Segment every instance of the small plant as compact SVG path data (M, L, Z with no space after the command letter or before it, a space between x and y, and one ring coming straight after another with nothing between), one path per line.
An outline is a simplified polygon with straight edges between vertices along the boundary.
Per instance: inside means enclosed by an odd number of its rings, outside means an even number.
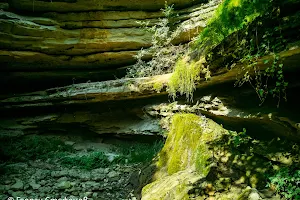
M229 141L228 143L233 145L235 147L239 147L240 145L247 144L251 141L251 137L246 134L246 130L247 129L243 128L243 131L238 133L233 131L229 131L230 136Z
M273 175L268 177L269 181L266 187L275 187L276 191L287 199L291 199L300 200L300 170L295 168L296 167L283 167L274 174Z
M106 155L102 152L95 151L97 152L91 152L86 155L78 156L66 156L61 158L60 161L63 165L69 166L71 167L75 166L83 169L87 169L88 170L102 167L106 167L110 165L111 165L111 163L108 159Z
M260 105L264 103L268 95L272 95L272 97L278 99L277 107L279 107L281 98L287 101L286 94L286 89L288 85L288 82L285 82L283 72L283 65L280 61L280 57L273 53L273 61L271 66L267 67L264 72L258 69L257 65L257 61L260 55L253 56L249 55L242 61L248 60L248 64L247 66L248 70L244 70L246 71L242 78L237 81L234 85L242 86L246 81L253 87L257 94L261 102ZM254 80L249 74L249 70L254 70L254 75L255 73ZM270 60L264 60L264 64L268 64Z
M272 65L266 69L264 74L266 78L265 88L263 89L259 89L259 94L262 98L263 96L265 99L267 94L271 94L273 97L278 99L278 103L277 107L279 107L280 99L283 98L284 98L285 101L287 101L286 94L286 87L288 86L288 82L285 82L283 72L283 65L284 64L280 63L280 59L278 55L274 55L274 59ZM271 78L275 79L275 85L271 88L267 89L268 81ZM265 65L268 61L269 60L265 60Z
M279 107L280 101L283 98L286 102L286 88L289 84L284 80L283 69L283 64L279 56L274 52L278 52L284 49L286 45L286 40L282 36L280 32L281 29L280 26L276 27L274 29L267 28L264 33L260 40L262 42L258 42L257 31L258 27L262 26L263 23L259 20L254 24L255 26L254 33L256 34L256 38L254 40L253 38L248 41L244 38L239 46L238 50L233 53L241 59L239 61L245 65L242 69L244 76L235 83L240 86L247 82L251 85L256 92L261 102L260 105L264 103L268 96L272 96L278 99L277 107ZM263 64L269 66L263 71L259 69L258 65L260 65L259 58L270 55L274 58L264 60ZM249 72L254 72L254 77L251 77ZM248 32L246 31L245 37L248 37Z
M118 146L117 151L121 154L116 160L117 163L140 163L144 162L151 161L162 148L163 146L163 142L161 141L157 141L152 144L141 144L133 145L125 144Z
M173 29L174 21L174 12L173 5L168 6L166 1L165 5L165 9L161 9L164 16L164 18L159 19L157 23L153 26L149 28L149 22L145 22L139 23L142 28L146 31L152 33L152 40L151 42L152 46L146 50L142 48L135 57L137 61L132 67L128 68L126 77L142 77L158 75L171 72L176 61L179 56L185 51L185 47L182 45L177 46L173 46L171 42L175 38L176 38L178 33ZM150 54L153 58L148 62L142 59Z
M200 80L200 78L202 72L207 80L210 76L210 72L207 67L206 69L202 63L204 62L201 60L195 63L194 61L190 63L187 62L187 58L182 58L184 59L179 59L176 64L173 74L170 79L168 83L168 87L167 90L169 94L169 95L174 101L177 96L177 92L181 95L185 94L186 96L187 101L193 101L193 93L196 88L196 82Z
M193 91L195 90L196 86L195 87L195 82L200 79L200 66L195 64L196 63L188 64L184 59L180 59L176 64L174 72L169 81L168 86L168 92L171 97L172 97L174 101L177 95L176 94L178 91L181 95L185 94L186 96L187 101L192 101L193 97Z

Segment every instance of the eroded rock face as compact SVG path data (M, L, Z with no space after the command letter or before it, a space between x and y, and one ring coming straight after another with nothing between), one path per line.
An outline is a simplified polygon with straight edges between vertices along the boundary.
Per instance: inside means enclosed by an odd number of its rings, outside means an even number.
M98 104L97 106L90 109L88 108L80 111L70 110L62 110L60 112L32 117L27 116L10 119L3 119L0 124L0 136L20 136L36 132L41 133L46 132L44 133L58 132L67 133L72 130L75 133L86 133L125 136L141 135L159 137L162 135L163 131L160 126L159 119L151 118L143 113L142 109L136 108L129 106L125 109L120 108L116 109L107 105Z
M76 83L90 81L113 79L114 75L119 76L117 71L107 72L104 77L101 72L105 70L126 67L135 63L134 55L142 48L147 48L151 46L151 34L140 28L139 22L149 21L151 26L163 16L160 8L164 8L164 1L103 1L99 2L89 1L26 1L9 1L9 9L0 10L0 58L1 70L6 72L4 76L6 84L8 82L16 88L20 87L25 83L29 83L34 88L38 78L39 84L48 84L45 88L49 87L49 82L53 82L54 77L58 81L51 86L67 85L63 82L63 77L71 83L72 79L76 79ZM169 1L170 6L173 2L178 10L175 11L178 30L178 37L174 40L174 44L185 43L189 41L206 26L206 22L213 14L220 0L212 0L208 2L181 1ZM23 79L19 73L25 71L26 79ZM60 77L52 73L54 72L61 73Z

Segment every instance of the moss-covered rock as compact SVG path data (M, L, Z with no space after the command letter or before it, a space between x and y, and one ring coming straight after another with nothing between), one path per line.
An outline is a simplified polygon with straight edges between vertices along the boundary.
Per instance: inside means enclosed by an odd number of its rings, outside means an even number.
M269 152L287 152L287 155L298 155L297 151L292 152L285 148L284 142L275 143L255 140L249 136L247 138L240 133L236 136L233 132L224 129L213 121L204 117L193 114L180 113L172 114L171 123L165 145L158 155L158 159L156 163L157 170L153 177L153 182L145 186L142 191L142 200L173 199L203 199L213 197L216 199L247 199L250 194L255 197L259 197L258 191L265 189L268 181L266 175L272 172L276 165L272 163L272 159L265 156ZM263 149L268 148L262 154L258 149ZM237 139L239 146L235 143Z
M165 145L159 155L159 160L157 164L160 173L164 174L171 175L179 171L189 168L194 168L205 176L208 172L207 160L212 156L212 152L209 151L207 143L219 137L222 133L223 129L218 125L212 121L194 114L175 114L172 119L172 123L170 131Z
M172 124L165 145L159 155L157 166L157 171L154 177L156 181L144 187L142 193L143 199L188 199L188 192L192 189L194 184L203 178L209 173L211 164L212 164L213 152L209 147L210 147L209 143L223 135L225 130L220 126L211 120L199 116L194 114L175 114L172 118Z

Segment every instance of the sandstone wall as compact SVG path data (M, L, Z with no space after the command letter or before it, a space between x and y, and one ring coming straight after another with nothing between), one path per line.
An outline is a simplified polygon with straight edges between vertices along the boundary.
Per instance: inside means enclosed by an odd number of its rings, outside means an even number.
M162 15L160 8L164 7L164 0L121 1L67 0L33 0L11 0L7 3L1 0L0 21L0 46L1 84L8 84L12 87L9 91L25 90L25 88L36 89L59 86L88 81L98 81L121 77L124 73L126 66L132 65L135 61L133 57L139 49L151 47L151 34L139 28L137 21L149 21L153 25ZM220 0L200 1L187 0L183 1L175 0L167 2L175 6L181 34L175 43L186 43L205 26L207 21L213 14Z

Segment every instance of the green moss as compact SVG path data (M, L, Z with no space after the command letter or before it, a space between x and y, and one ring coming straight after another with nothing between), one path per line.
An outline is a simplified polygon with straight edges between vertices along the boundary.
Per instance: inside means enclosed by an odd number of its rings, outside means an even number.
M155 82L153 85L153 89L158 93L160 93L160 91L161 91L163 87L163 83L159 82Z
M192 101L193 93L196 87L195 82L200 79L201 64L195 62L189 63L184 59L179 59L176 63L175 69L168 83L168 89L167 89L170 96L175 100L176 96L177 93L181 93L179 94L181 95L185 94L188 101Z
M166 142L158 157L157 166L157 170L153 178L155 181L143 188L142 193L143 199L156 199L154 200L163 199L189 199L189 192L199 181L208 174L211 165L212 151L209 149L211 142L222 136L225 132L225 130L210 119L206 119L194 114L178 113L172 117L171 122L170 130L167 136Z
M156 185L157 182L153 182L149 184L148 184L142 188L142 194L147 194L150 190L151 192L152 187Z
M170 175L184 169L188 166L193 164L195 157L195 152L197 148L202 130L200 126L201 120L199 116L192 114L175 114L172 119L172 123L170 132L167 139L166 144L162 150L161 154L166 154L168 161L168 167L167 171L169 175Z
M202 143L198 146L196 154L196 158L195 162L197 171L202 174L207 175L210 169L209 165L207 161L212 155L212 153L208 150L207 145Z
M251 192L251 188L249 187L247 187L238 197L237 199L240 200L248 199L248 197Z
M210 121L205 122L209 125L210 129L203 130L201 124L203 124L203 120L200 116L193 114L175 114L171 121L171 125L165 145L162 150L159 154L159 159L157 163L158 169L162 169L169 175L173 174L191 167L195 167L195 168L199 174L207 175L210 169L210 164L208 161L212 156L212 151L208 149L210 147L207 143L222 135L222 128L214 122Z
M170 175L194 165L199 173L206 175L209 171L209 165L206 161L212 156L212 152L208 150L208 145L207 147L206 140L211 140L211 133L203 133L201 126L202 121L200 117L196 115L192 114L175 114L172 119L172 123L170 131L165 145L159 155L158 167L161 168L167 165L167 173Z
M271 9L272 1L268 0L224 0L217 10L213 18L209 21L208 25L200 34L193 47L197 49L200 49L207 45L211 47L211 48L217 45L229 35L232 33L241 29L246 25L253 21L259 16L261 16Z

